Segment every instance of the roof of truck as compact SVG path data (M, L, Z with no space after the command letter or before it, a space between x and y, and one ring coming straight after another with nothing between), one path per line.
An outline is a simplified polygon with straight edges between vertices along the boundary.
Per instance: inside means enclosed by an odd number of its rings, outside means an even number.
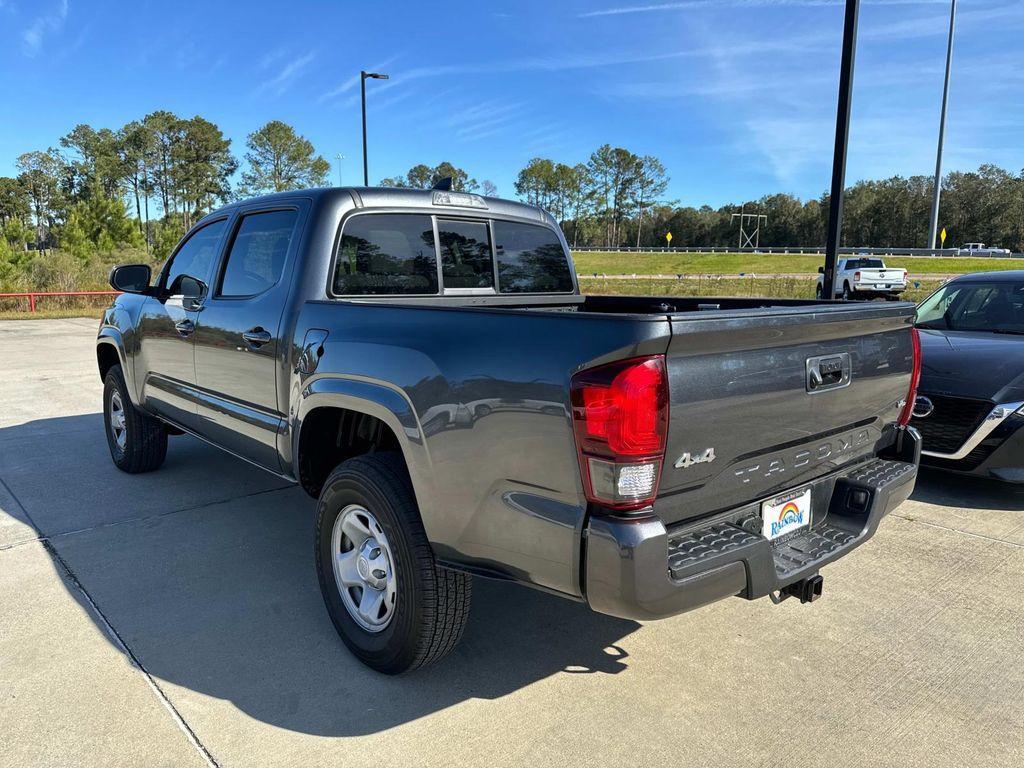
M343 197L354 201L357 207L386 207L435 208L441 211L513 216L541 221L550 222L548 214L538 207L515 201L467 193L384 187L328 187L294 190L235 201L218 210L223 211L254 202L268 202L283 201L299 197L319 199ZM479 202L471 205L454 202L439 202L445 195L454 197L456 201L465 201L465 196Z

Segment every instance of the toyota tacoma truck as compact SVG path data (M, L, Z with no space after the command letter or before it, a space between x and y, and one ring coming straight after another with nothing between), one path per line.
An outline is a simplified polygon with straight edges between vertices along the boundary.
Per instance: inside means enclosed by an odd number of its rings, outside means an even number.
M468 619L472 575L511 580L580 602L603 614L640 620L668 617L726 597L814 600L822 593L821 569L872 537L881 519L912 492L920 456L920 436L908 425L920 366L913 305L779 299L582 296L564 237L551 215L525 204L442 190L336 188L282 193L229 205L206 216L187 233L154 279L145 264L115 267L109 282L122 293L104 313L96 340L106 436L115 466L133 474L157 469L165 459L169 435L189 433L304 488L317 501L313 559L328 613L343 641L360 660L383 673L398 673L436 661L454 648Z
M841 258L837 264L836 278L834 283L836 296L848 300L860 298L868 299L880 297L895 301L908 286L908 273L906 269L886 267L882 259L873 257ZM823 287L823 267L819 267L816 291L816 297L821 299Z

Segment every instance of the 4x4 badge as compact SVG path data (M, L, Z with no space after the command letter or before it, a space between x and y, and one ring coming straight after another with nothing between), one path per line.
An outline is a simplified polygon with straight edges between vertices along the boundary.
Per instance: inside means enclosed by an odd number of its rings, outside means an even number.
M688 468L697 464L713 462L716 458L715 449L712 447L704 450L703 452L695 453L685 452L673 465L677 468Z

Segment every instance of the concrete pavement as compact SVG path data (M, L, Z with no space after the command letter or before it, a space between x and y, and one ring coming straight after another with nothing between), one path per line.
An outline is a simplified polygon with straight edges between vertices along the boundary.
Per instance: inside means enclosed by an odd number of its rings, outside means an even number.
M93 357L94 320L0 322L0 766L102 765L345 766L416 765L824 765L1024 765L1024 609L1024 491L984 483L926 474L913 498L886 521L873 541L825 571L825 598L811 606L730 600L669 620L642 625L593 614L577 604L511 585L477 580L469 628L457 652L436 667L403 678L383 678L357 664L339 641L323 609L312 564L313 503L298 490L189 437L172 438L166 465L155 474L128 477L110 463L99 414L101 387Z

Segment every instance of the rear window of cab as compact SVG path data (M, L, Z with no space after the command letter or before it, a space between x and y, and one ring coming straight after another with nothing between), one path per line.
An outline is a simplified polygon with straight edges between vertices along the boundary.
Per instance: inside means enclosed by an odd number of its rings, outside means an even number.
M567 256L556 233L548 227L499 219L459 218L410 213L369 213L353 215L345 222L337 251L331 292L338 296L417 296L466 293L479 294L572 293L573 285Z

